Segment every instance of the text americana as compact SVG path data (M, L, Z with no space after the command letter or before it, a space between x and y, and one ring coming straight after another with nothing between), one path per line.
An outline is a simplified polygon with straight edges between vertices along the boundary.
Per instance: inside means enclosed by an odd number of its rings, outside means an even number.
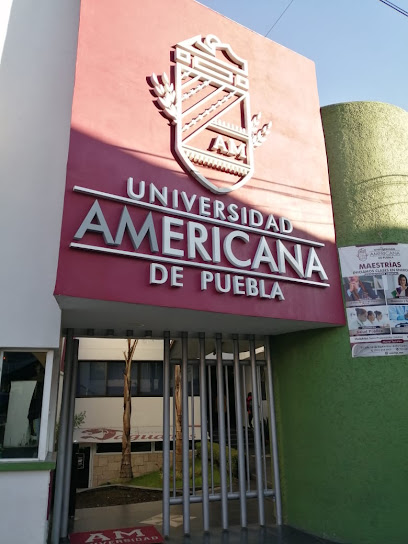
M169 283L171 287L183 287L183 266L201 269L201 291L211 287L220 293L231 293L235 295L257 296L263 298L283 300L284 296L277 280L291 281L326 287L327 275L314 248L323 244L295 238L287 234L294 229L288 219L280 218L277 222L272 214L265 218L258 210L239 208L233 203L225 208L223 202L205 197L188 196L183 192L173 191L170 197L165 187L160 192L152 183L147 190L145 182L139 182L139 192L134 194L133 179L128 178L128 199L100 193L101 197L119 201L124 200L138 205L145 204L151 211L138 211L136 218L132 217L132 206L123 205L118 225L108 224L99 201L95 199L91 207L74 236L75 241L71 247L124 255L150 261L150 285ZM102 236L105 248L78 243L88 233L97 233ZM135 252L121 249L126 232ZM137 252L146 239L149 245L149 252ZM153 218L153 211L161 211L160 218L161 225ZM168 208L169 199L178 212L176 217L170 215L174 208ZM312 274L317 274L321 281L311 281ZM197 214L191 213L195 201L197 205ZM96 191L76 189L89 194L97 193ZM140 201L148 193L148 203ZM177 210L181 201L184 211ZM288 268L293 272L286 276ZM171 264L170 273L166 267ZM162 205L154 204L158 200Z

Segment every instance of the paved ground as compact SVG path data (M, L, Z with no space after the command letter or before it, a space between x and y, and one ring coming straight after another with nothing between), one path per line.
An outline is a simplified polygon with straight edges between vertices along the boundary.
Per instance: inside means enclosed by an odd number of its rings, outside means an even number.
M171 516L170 525L170 536L169 543L194 544L330 544L325 540L309 535L288 527L275 527L274 522L274 505L271 498L265 498L265 514L267 527L261 529L258 524L258 514L257 499L247 500L248 530L240 529L240 508L239 501L230 501L228 510L229 531L222 531L221 506L219 502L210 503L210 524L211 530L209 534L204 534L202 526L202 504L190 504L190 536L183 536L183 525L182 506L172 506L170 512ZM98 530L122 528L145 525L153 525L162 534L162 501L95 508L77 509L75 519L71 525L71 532L82 532ZM272 488L270 455L266 454L269 461L266 465L268 488ZM250 464L250 470L255 481L255 458L251 451Z
M328 542L286 527L277 528L272 525L264 528L257 527L257 500L249 500L248 505L248 514L249 528L245 530L240 529L240 511L239 502L235 501L229 504L229 519L230 531L224 532L221 528L221 509L219 503L210 503L210 522L211 530L209 534L203 534L202 527L202 506L198 504L191 504L190 516L191 532L189 537L183 536L183 529L182 506L171 506L171 528L169 542L188 544L319 544ZM71 532L81 532L98 530L122 528L144 525L153 525L162 533L162 502L155 502L96 508L78 509L71 527ZM273 521L273 502L269 499L265 499L265 512L267 520Z

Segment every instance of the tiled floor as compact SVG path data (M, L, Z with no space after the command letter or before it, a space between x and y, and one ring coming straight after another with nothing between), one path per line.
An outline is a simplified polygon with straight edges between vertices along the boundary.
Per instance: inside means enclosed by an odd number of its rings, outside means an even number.
M270 500L265 501L266 519L271 521L271 526L261 528L256 525L257 513L257 500L248 501L248 520L252 521L247 530L241 530L240 525L240 508L238 502L230 503L228 512L230 529L222 532L221 525L221 509L219 503L210 503L210 522L211 530L209 534L203 534L202 527L202 508L200 504L192 504L190 511L190 536L183 536L182 506L171 506L171 526L169 543L173 542L189 544L322 544L328 541L308 535L287 527L277 527L272 525L273 519L272 515L273 506ZM162 533L162 502L152 502L118 506L77 510L70 532L80 532L146 525L153 525Z

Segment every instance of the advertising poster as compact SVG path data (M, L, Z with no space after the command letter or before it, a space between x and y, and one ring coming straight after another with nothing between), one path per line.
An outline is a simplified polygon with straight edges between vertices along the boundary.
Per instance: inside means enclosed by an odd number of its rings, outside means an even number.
M366 246L352 246L339 249L343 288L346 307L347 318L353 357L364 357L408 354L408 244L383 244Z

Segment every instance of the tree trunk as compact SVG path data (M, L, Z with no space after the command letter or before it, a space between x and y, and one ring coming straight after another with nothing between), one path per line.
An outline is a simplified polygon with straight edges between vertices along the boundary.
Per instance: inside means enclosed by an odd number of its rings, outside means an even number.
M120 473L120 479L129 480L133 478L132 464L131 459L131 441L130 437L131 423L131 371L133 356L138 340L134 340L133 343L128 338L128 347L127 352L124 352L125 363L124 378L123 428L122 441L122 455Z
M183 447L182 432L182 408L181 385L181 366L176 364L175 369L175 383L174 387L175 401L175 414L176 419L175 423L176 427L176 452L175 450L176 460L175 464L176 468L176 477L182 477L182 451Z

